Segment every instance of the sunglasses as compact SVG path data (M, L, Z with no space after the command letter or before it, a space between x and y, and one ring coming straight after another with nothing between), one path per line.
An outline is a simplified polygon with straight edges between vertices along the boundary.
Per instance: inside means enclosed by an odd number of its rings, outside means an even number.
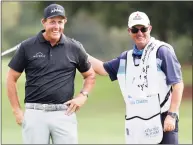
M133 27L130 29L132 33L138 33L139 30L143 33L148 31L148 27L142 27L141 29L135 28L137 27Z

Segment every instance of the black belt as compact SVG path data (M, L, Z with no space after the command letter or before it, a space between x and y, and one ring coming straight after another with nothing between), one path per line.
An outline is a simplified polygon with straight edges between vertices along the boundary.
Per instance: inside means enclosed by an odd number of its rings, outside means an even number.
M52 111L58 111L67 110L68 108L68 106L63 104L47 104L33 103L26 103L25 106L26 109L33 109L37 110Z

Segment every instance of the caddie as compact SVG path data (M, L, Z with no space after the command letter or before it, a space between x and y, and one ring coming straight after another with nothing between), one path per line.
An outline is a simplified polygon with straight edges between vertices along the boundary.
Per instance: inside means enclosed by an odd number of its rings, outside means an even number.
M150 35L152 28L148 16L143 12L136 11L129 16L128 23L128 31L130 36L134 43L134 45L129 47L129 49L116 58L106 62L103 62L95 58L88 54L89 60L97 74L105 76L109 76L112 81L118 80L121 91L126 105L125 128L125 134L126 144L178 144L178 132L179 110L184 86L182 78L181 67L175 54L173 47L168 43L158 40Z

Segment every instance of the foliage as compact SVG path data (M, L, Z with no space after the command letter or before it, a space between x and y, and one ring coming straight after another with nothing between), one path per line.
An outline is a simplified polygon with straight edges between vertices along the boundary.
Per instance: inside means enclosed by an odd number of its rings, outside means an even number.
M104 24L108 27L116 26L119 27L127 27L127 23L128 17L132 11L144 11L150 18L152 24L155 30L158 34L158 35L162 40L167 41L168 39L167 35L169 30L173 31L176 35L188 34L190 36L193 34L190 30L191 26L192 28L193 23L192 19L191 19L193 11L193 2L184 1L173 2L175 1L141 1L143 2L137 1L120 1L122 2L114 1L110 2L106 1L99 1L101 2L95 1L93 2L89 1L79 2L81 1L75 2L71 1L67 2L58 2L59 3L68 8L68 12L72 15L76 14L79 10L84 9L90 13L94 15L100 15L104 21ZM42 2L40 5L40 9L53 2L50 1L48 2Z
M127 33L127 23L130 13L137 10L146 12L150 19L153 26L152 35L173 45L180 62L185 63L192 63L192 21L191 16L193 7L191 2L171 2L142 1L144 2L136 1L75 1L38 1L29 1L15 2L9 1L11 2L2 2L2 49L3 51L14 46L20 42L36 34L42 27L40 21L43 15L43 10L48 4L55 3L61 4L65 7L68 20L68 22L65 26L65 34L76 39L81 42L89 53L94 56L104 60L108 60L118 56L121 52L132 48L132 42ZM188 52L188 58L186 53L183 52ZM11 54L7 56L13 55Z
M21 5L17 2L2 2L2 24L3 30L6 30L15 26L19 23L19 20L21 12ZM10 16L12 16L16 19L10 19Z
M171 40L170 41L174 48L179 61L181 62L179 63L186 64L192 64L192 50L193 52L192 45L192 41L190 37L186 36L180 36L175 39Z
M10 29L11 29L17 26L18 25L21 12L21 7L20 3L16 2L2 2L2 22L1 20L2 26L2 48L9 48L10 46L11 45L7 42L10 40L7 39L7 35L6 35ZM10 16L13 16L14 18L15 19L11 19Z
M102 59L111 59L117 56L121 53L121 49L125 51L127 49L128 41L128 35L127 31L124 31L124 33L120 30L115 29L109 30L105 29L103 25L98 21L83 11L80 11L78 14L71 19L71 25L67 24L67 28L65 29L65 33L70 37L75 39L81 42L88 53L95 56L96 57Z

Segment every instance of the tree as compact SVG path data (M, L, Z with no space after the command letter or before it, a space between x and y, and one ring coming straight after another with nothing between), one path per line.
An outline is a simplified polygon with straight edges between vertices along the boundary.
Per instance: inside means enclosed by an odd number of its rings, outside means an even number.
M21 14L21 7L20 3L16 2L2 2L2 22L1 20L2 24L2 43L3 41L1 48L2 46L2 51L6 50L5 49L10 47L9 42L11 40L7 39L7 34L9 31L11 29L18 25L20 16ZM10 16L14 16L15 19L11 19Z
M101 2L93 1L95 2L90 1L86 1L80 2L81 1L72 2L74 1L62 2L54 2L48 1L50 2L41 2L39 6L40 9L51 3L56 3L61 4L67 9L68 16L72 16L76 14L79 10L83 9L87 11L91 14L102 20L107 27L108 28L116 26L117 27L127 27L127 23L128 17L131 12L139 10L139 11L143 11L150 17L151 23L153 26L153 31L155 31L160 38L162 40L167 42L169 34L173 33L177 36L181 35L181 34L185 35L186 34L190 36L193 34L191 29L193 24L192 20L193 6L193 2L187 1L183 2L163 1L158 2L154 1L144 1L140 2L140 1L131 2L121 1L122 2L114 1L110 2L106 1L99 1Z

